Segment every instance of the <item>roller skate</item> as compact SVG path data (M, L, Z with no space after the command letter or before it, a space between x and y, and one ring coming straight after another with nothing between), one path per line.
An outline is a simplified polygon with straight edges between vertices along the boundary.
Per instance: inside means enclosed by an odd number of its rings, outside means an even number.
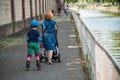
M30 63L30 61L26 61L26 71L29 71Z
M36 60L36 64L37 68L38 71L42 69L41 68L40 60Z

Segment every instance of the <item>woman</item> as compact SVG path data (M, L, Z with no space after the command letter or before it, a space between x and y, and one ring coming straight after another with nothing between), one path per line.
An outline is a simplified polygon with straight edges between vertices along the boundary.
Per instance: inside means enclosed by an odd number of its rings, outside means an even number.
M53 16L51 12L52 11L47 11L49 12L45 12L43 18L44 16L44 20L42 20L40 24L42 28L42 32L43 44L46 51L45 51L48 61L49 64L52 64L51 58L52 60L53 51L55 47L56 41L55 31L57 31L56 22L57 21L52 20L52 16Z

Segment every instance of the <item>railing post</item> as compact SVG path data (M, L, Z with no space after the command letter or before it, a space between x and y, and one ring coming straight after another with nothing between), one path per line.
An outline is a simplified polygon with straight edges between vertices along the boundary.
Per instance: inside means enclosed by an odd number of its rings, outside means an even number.
M48 0L46 0L46 10L50 10L48 8Z
M48 9L51 9L50 2L51 4L50 0L48 0Z
M35 18L38 19L37 14L37 0L35 0Z
M25 0L22 0L22 15L23 23L24 29L26 25L25 22Z
M47 9L48 4L47 6L47 0L45 0L45 12Z
M13 33L15 33L15 9L14 4L14 0L11 0L11 20L12 18L11 22L12 21Z
M30 13L31 19L33 19L33 15L32 10L33 12L32 7L32 0L30 0Z
M49 8L49 0L47 0L47 9L50 10L52 8Z
M44 4L45 8L44 8L46 12L46 0L43 1L45 1Z
M41 19L41 15L42 17L41 12L41 0L39 0L39 15L40 17L39 18Z
M42 0L42 13L44 13L44 7L45 3L44 5L44 0Z

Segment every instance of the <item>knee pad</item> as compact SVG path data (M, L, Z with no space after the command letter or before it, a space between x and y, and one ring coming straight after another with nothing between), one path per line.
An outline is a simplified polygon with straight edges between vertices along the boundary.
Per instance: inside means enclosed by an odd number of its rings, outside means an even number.
M31 58L32 56L33 55L29 54L28 53L27 58Z
M39 60L40 56L39 53L36 53L35 55L37 60Z
M38 57L40 56L39 53L36 53L35 56Z

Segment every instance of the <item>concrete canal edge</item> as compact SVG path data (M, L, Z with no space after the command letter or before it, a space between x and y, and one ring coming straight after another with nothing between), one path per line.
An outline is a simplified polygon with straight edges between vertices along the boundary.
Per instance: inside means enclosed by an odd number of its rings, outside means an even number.
M73 26L74 26L76 37L76 41L78 42L79 50L79 56L82 64L83 70L85 74L85 80L91 80L90 73L91 75L91 71L89 69L89 63L88 56L83 54L81 43L79 36L78 31L75 25L74 20L72 14L70 14L70 21Z

